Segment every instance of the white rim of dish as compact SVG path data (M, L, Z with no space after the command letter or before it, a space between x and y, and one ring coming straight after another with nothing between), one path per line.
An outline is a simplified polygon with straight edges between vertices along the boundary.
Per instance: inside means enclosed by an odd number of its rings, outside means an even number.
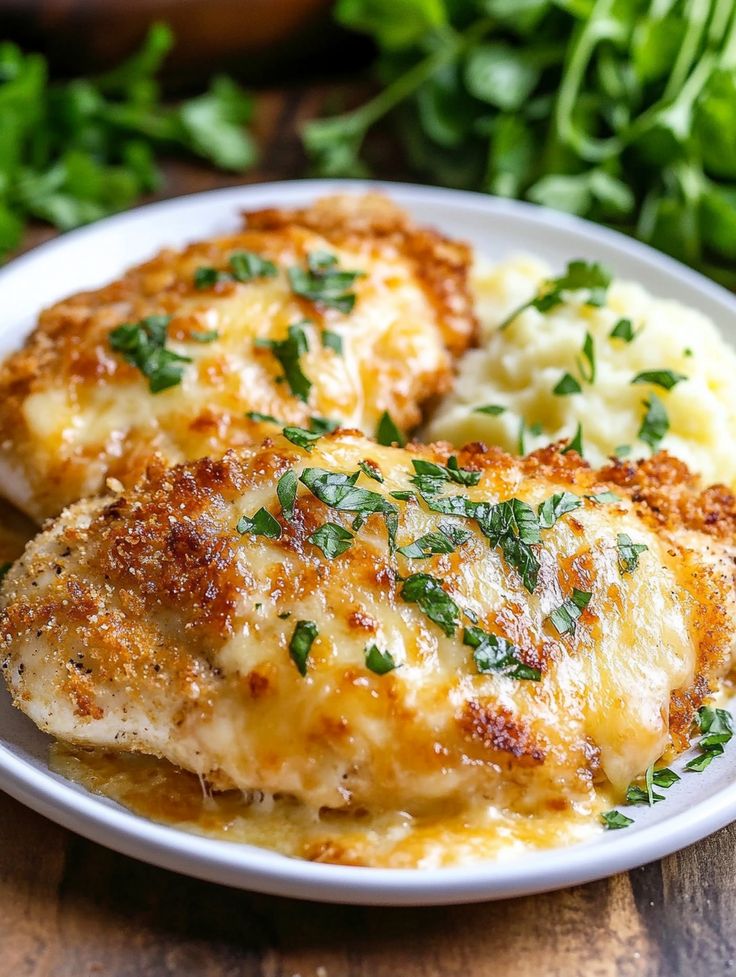
M211 839L145 819L19 757L0 743L0 788L38 813L100 844L167 869L187 872L195 877L272 894L323 901L359 904L427 905L469 902L541 892L599 879L656 860L705 837L736 818L736 782L712 794L707 803L672 816L663 824L637 827L632 833L617 832L572 846L522 854L517 860L486 862L471 866L423 869L397 869L344 866L306 861L252 846ZM217 189L152 203L100 221L38 246L0 271L0 284L25 264L64 248L70 240L96 234L102 228L118 227L207 199L247 206L251 197L263 198L273 193L274 205L286 205L338 190L387 192L406 205L436 204L440 199L453 203L457 213L483 210L564 231L572 231L641 259L642 265L667 270L711 298L729 314L736 314L736 299L726 289L671 258L616 231L528 203L495 198L479 193L381 181L294 180Z

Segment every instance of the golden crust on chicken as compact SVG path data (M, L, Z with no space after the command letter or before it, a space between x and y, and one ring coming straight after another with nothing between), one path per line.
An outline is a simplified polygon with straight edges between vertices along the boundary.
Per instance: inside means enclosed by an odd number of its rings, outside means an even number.
M15 703L46 731L68 742L162 756L216 786L292 795L314 808L420 811L439 800L461 805L496 804L524 813L558 809L592 799L596 784L609 783L619 792L669 748L684 749L694 712L729 665L734 637L733 563L736 505L724 489L703 491L680 463L666 456L592 472L575 454L546 449L521 460L475 444L451 456L448 446L381 448L356 432L342 431L296 445L283 437L169 470L157 466L134 488L118 496L76 503L34 541L9 573L2 591L2 665Z
M37 520L58 513L64 505L102 489L110 476L130 485L156 454L167 465L212 454L264 437L264 414L282 423L319 429L338 422L374 434L384 410L402 431L419 423L421 403L448 388L454 357L465 349L474 335L475 323L468 283L469 249L434 232L415 227L401 210L380 195L325 198L305 210L267 210L248 215L242 232L191 245L181 252L166 251L103 288L75 295L44 311L24 347L0 366L0 483L7 498Z

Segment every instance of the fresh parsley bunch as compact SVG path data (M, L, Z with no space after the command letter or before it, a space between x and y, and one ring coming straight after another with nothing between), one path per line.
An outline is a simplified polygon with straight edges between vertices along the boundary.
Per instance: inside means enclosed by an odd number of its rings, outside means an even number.
M318 171L326 175L360 175L367 172L360 153L365 135L378 120L393 111L410 164L437 183L530 200L623 228L736 287L736 0L411 0L338 0L335 14L342 24L373 36L380 52L375 71L382 87L376 97L352 112L310 123L304 131L305 145Z
M0 257L18 244L26 221L38 217L65 231L127 207L143 193L156 189L161 179L154 158L157 152L191 153L208 160L221 169L240 171L255 163L253 139L243 127L252 117L252 98L225 76L214 79L208 92L174 107L162 106L155 76L172 43L171 31L164 24L153 24L140 50L128 60L101 77L49 84L45 59L40 54L25 54L11 42L0 43Z

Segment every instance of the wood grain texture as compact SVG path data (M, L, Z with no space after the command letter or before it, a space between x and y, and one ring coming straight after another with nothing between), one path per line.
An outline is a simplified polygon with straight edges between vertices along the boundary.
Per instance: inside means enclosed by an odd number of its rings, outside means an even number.
M465 907L396 910L310 904L241 892L190 879L125 858L67 832L0 795L0 977L392 977L693 977L723 977L736 972L736 825L676 855L627 874L557 893ZM256 128L263 147L262 164L248 175L247 182L294 178L305 173L297 132L300 122L318 111L326 89L312 88L299 92L266 94L260 98ZM191 163L168 164L165 196L243 182ZM406 176L379 147L380 177ZM52 235L48 228L36 227L27 235L26 248Z

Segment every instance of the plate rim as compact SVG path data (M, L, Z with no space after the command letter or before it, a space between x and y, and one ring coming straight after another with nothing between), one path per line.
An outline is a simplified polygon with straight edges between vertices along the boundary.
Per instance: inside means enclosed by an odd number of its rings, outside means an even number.
M718 789L703 802L659 822L638 827L630 834L617 832L567 847L523 854L517 859L443 868L397 869L332 865L297 859L254 846L212 839L148 820L82 788L12 752L0 738L0 788L38 813L102 845L161 867L211 881L271 894L319 901L369 905L439 905L482 901L542 892L595 880L651 862L701 839L736 819L736 782ZM287 205L331 192L386 192L402 205L449 204L526 221L556 231L571 232L640 260L644 277L647 266L674 275L729 314L736 315L736 298L728 290L680 262L613 229L530 203L473 192L389 181L312 179L267 182L213 189L144 204L40 244L0 269L0 287L19 271L67 248L70 242L138 222L207 200L224 207L231 200L234 207L254 205Z

